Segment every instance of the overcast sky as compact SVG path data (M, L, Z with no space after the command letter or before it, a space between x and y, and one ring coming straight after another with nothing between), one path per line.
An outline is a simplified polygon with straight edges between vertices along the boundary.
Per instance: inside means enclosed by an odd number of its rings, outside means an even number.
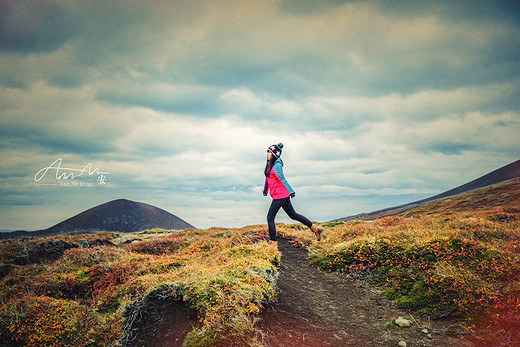
M223 0L82 1L78 0L4 0L0 5L0 229L44 229L88 208L115 199L124 198L156 205L199 227L263 224L271 198L262 196L266 148L273 143L283 142L284 175L296 191L294 207L314 221L324 221L393 206L435 195L483 175L520 158L520 6L518 1L461 1ZM289 221L282 211L277 221Z

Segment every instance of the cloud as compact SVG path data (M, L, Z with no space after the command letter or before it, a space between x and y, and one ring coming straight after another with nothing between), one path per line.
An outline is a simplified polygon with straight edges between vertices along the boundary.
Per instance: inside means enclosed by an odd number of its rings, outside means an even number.
M121 197L156 204L199 226L263 223L269 199L261 197L266 147L283 141L286 176L297 191L297 204L315 220L337 218L440 193L518 159L520 64L518 7L514 1L391 1L242 1L107 1L72 2L55 0L46 2L10 1L0 4L0 155L5 159L0 165L0 221L27 221L27 228L52 224L94 205ZM72 167L82 167L90 162L111 172L107 185L94 190L51 190L33 185L34 172L60 157Z
M114 138L118 134L124 133L128 127L133 125L131 118L139 116L130 112L104 106L96 103L89 87L68 89L50 86L42 82L37 82L27 90L12 88L1 88L3 104L2 117L2 138L0 142L8 147L13 143L24 148L35 148L39 151L58 153L91 153L110 152Z
M425 127L415 129L409 134L412 138L405 138L406 143L414 143L417 149L428 151L441 152L445 154L460 154L464 152L484 150L497 153L515 153L520 147L520 140L514 134L520 123L520 113L508 113L493 115L486 115L476 112L474 113L469 113L461 117L456 116L447 118L438 119L430 123ZM490 137L494 139L493 143L489 141Z
M166 82L154 80L150 81L112 81L105 83L99 87L96 97L99 101L106 102L117 105L142 107L160 111L175 113L194 114L205 116L213 116L220 111L220 106L218 103L218 91L213 88L200 85L196 86L182 83L180 84L171 84Z
M0 50L16 53L47 52L55 50L73 37L75 33L74 26L74 22L67 15L66 11L56 3L48 2L38 2L22 0L18 1L3 1L0 5Z
M395 6L418 8L411 17L396 10L389 12L377 2L360 2L348 3L336 1L313 3L320 11L303 17L288 15L268 1L221 4L212 2L195 4L154 2L149 6L123 2L79 3L74 7L54 4L75 27L66 31L73 33L62 40L61 56L53 54L51 58L61 69L51 67L46 80L64 86L71 86L93 78L85 69L94 68L110 80L115 76L122 85L136 83L130 71L139 71L165 84L207 88L248 89L257 94L267 93L291 99L337 90L337 94L349 93L382 95L394 92L407 94L420 90L442 87L452 89L467 84L481 84L491 80L510 81L512 69L518 71L518 26L508 21L483 21L476 15L457 22L443 14L450 4L419 6L403 2L393 2ZM102 90L101 95L128 102L134 95ZM149 99L142 100L163 109L178 106ZM12 75L6 82L16 86L17 76ZM31 69L32 65L19 63L21 68Z
M126 135L119 138L117 144L118 150L132 153L140 158L145 157L159 158L158 165L165 159L182 163L180 175L186 175L190 177L199 177L199 175L218 175L220 166L231 169L240 162L249 163L250 157L260 156L263 161L265 155L263 147L267 148L267 140L270 136L267 130L262 130L254 126L242 124L233 117L223 117L204 121L191 117L181 117L171 118L170 116L157 114L156 121L149 120L144 124L136 127ZM168 170L168 164L163 169Z

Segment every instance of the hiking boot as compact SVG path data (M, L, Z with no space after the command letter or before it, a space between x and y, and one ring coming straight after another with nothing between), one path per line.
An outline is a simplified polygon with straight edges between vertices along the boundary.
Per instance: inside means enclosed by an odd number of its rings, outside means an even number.
M321 235L323 231L323 227L319 226L315 224L312 224L311 229L314 233L316 236L318 241L322 240L321 239Z

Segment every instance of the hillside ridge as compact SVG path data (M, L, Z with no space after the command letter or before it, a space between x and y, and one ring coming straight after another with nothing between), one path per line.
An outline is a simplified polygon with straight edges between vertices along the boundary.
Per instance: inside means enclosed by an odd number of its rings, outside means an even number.
M332 220L332 222L345 221L356 219L371 219L378 218L385 214L392 214L405 211L411 209L416 208L426 203L437 200L446 198L465 193L478 189L486 187L520 177L520 160L511 163L473 180L449 190L431 197L397 206L386 208L366 213L357 214Z

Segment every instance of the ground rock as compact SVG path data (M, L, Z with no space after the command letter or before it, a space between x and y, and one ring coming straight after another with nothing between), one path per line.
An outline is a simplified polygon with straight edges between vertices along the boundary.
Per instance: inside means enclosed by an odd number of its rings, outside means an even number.
M409 320L402 318L404 317L399 317L395 320L395 324L399 326L400 327L410 327L411 323Z

